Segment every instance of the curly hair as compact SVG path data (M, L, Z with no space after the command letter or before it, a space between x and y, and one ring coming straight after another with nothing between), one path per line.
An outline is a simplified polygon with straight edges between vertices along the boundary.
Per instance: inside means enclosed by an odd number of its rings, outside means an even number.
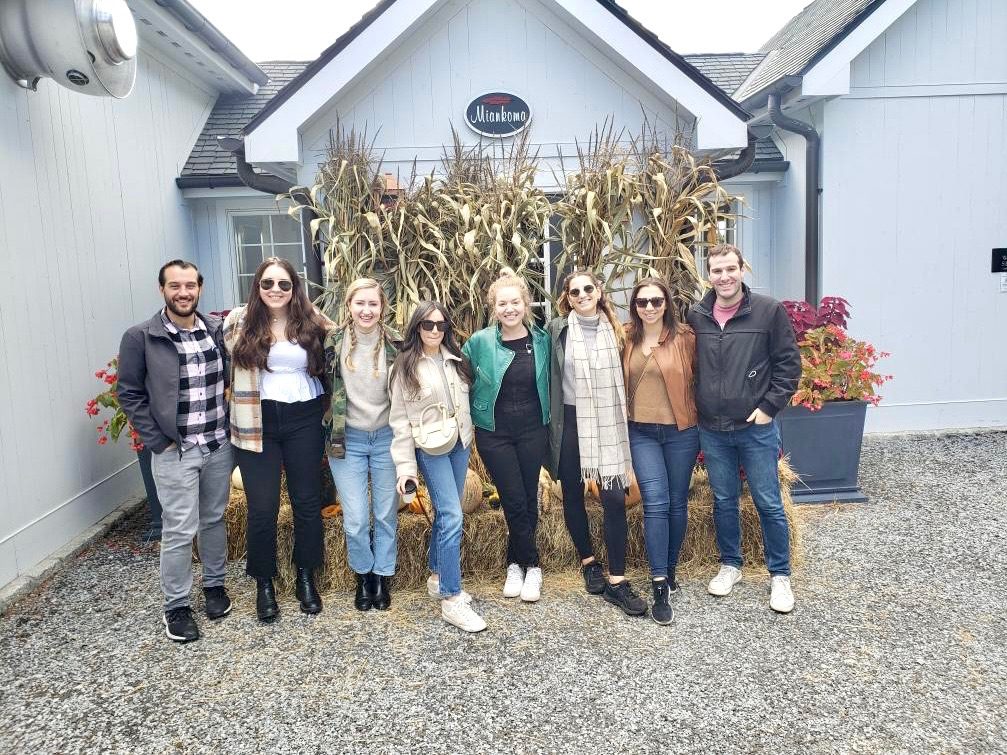
M491 283L487 292L487 302L489 310L489 319L491 323L497 322L496 307L497 294L502 288L513 287L519 290L521 298L525 305L525 313L523 319L526 326L531 327L533 322L531 309L532 301L529 287L525 279L517 275L511 267L505 267L501 269L499 277Z

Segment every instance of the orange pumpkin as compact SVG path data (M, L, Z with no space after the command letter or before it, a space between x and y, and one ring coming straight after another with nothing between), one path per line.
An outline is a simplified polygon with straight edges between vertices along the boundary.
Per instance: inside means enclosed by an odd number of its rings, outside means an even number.
M631 508L639 504L642 499L641 493L638 485L634 477L625 500L626 508ZM585 492L596 500L600 500L598 485L594 480L585 481Z
M332 504L322 508L321 515L324 518L334 518L341 515L341 505L337 503L336 504Z

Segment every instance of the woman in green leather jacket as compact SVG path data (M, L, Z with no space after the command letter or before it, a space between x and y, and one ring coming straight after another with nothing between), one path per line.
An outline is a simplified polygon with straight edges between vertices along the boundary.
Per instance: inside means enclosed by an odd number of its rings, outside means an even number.
M469 398L478 451L499 493L509 531L507 555L508 566L503 591L504 597L518 597L527 602L536 602L540 597L542 578L536 541L538 514L538 485L541 466L548 455L550 342L546 332L532 323L530 294L527 284L508 267L488 290L491 326L476 332L462 349L470 363L475 377Z

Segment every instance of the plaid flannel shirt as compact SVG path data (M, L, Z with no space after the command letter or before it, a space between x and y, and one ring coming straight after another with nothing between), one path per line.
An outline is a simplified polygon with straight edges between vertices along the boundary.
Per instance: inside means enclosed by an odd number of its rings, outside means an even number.
M161 315L162 323L176 347L179 359L179 395L177 425L183 450L199 445L211 451L216 450L228 436L227 406L224 399L225 385L224 359L203 322L197 315L194 328L190 330L179 329L162 309Z

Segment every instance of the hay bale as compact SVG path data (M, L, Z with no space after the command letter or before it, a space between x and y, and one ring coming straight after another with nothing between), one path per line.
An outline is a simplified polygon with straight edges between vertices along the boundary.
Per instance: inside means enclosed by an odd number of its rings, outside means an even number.
M462 571L466 579L501 579L506 567L507 528L502 511L482 507L463 518ZM688 529L680 557L679 569L686 574L714 566L718 560L712 520L713 498L704 469L696 469L690 487ZM541 565L547 573L577 569L580 561L564 524L559 486L543 475L539 484L543 497L538 532ZM399 516L398 537L399 549L395 589L422 587L426 579L430 526L424 515L402 512ZM317 577L320 589L346 591L354 588L354 577L347 564L345 541L341 517L323 519L325 562ZM294 580L292 516L285 490L278 521L278 589L292 592ZM756 510L746 486L741 497L742 551L746 566L764 566L761 530ZM230 559L243 558L245 553L245 500L242 491L233 490L227 512ZM627 548L627 569L646 571L648 567L643 536L643 506L636 506L627 510L629 529ZM779 469L785 511L790 527L792 562L800 563L800 531L795 520L790 488L796 477L786 461L780 460ZM588 499L587 506L591 535L600 559L607 561L602 534L602 511L597 501Z

